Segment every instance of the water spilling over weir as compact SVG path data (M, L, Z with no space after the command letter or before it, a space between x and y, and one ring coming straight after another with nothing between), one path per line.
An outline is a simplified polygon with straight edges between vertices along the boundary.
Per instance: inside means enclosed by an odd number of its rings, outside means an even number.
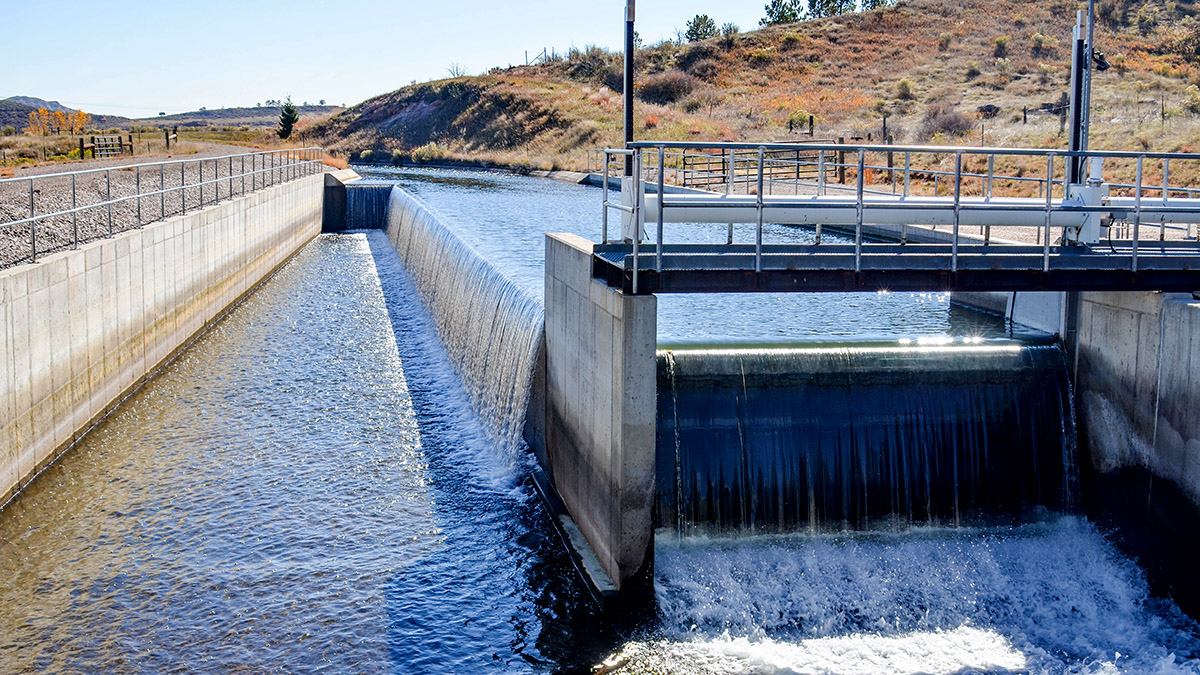
M474 237L430 190L417 201L393 191L390 231L320 237L0 515L0 671L320 670L410 673L581 672L611 654L625 673L1199 673L1197 627L1170 603L1149 595L1143 572L1081 517L1053 515L1020 524L952 526L954 494L965 523L973 505L1023 517L1032 503L1059 510L1071 492L1069 406L1058 348L1045 343L983 342L901 346L905 311L920 318L907 335L952 332L944 301L860 297L844 332L874 338L869 307L891 304L904 307L857 356L845 345L789 345L774 362L741 343L714 356L668 344L676 370L657 405L678 431L658 445L682 465L689 456L690 495L727 483L738 498L691 499L682 534L666 521L655 552L656 620L632 636L613 636L598 620L525 475L519 437L538 360L541 294L516 277L491 240L535 240L558 223L546 214ZM480 221L528 200L527 179L481 174L485 189L471 197ZM895 487L859 479L921 464L929 471ZM572 202L583 188L538 185L539 200ZM814 309L810 337L831 332L838 308ZM982 451L1006 463L996 480L970 468ZM817 436L795 432L817 410L831 423ZM779 340L762 319L742 337ZM757 320L741 305L715 307L714 313ZM827 472L800 472L793 451ZM686 321L691 305L670 339L690 338ZM805 311L768 304L777 315ZM763 511L783 495L788 508ZM787 480L761 481L769 469Z
M1036 507L1070 510L1075 476L1075 435L1065 363L1058 345L993 341L967 345L913 346L848 344L785 349L668 350L659 354L657 525L682 532L753 533L863 529L931 524L959 525L966 519L1004 515L1016 518Z

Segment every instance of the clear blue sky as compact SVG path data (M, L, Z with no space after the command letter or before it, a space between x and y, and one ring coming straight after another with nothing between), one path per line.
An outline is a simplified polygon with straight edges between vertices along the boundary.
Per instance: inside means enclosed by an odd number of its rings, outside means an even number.
M353 104L412 82L446 77L452 62L472 73L523 62L526 49L531 59L545 47L561 50L593 44L617 49L622 45L625 1L540 2L465 0L388 1L384 0L296 0L289 2L210 0L203 2L124 0L98 3L69 0L47 4L25 0L0 0L0 22L6 27L0 45L0 98L21 94L55 101L90 112L142 117L199 109L251 105L269 99ZM708 13L719 24L732 21L746 31L757 26L765 0L637 0L637 31L648 44L674 36L695 13Z

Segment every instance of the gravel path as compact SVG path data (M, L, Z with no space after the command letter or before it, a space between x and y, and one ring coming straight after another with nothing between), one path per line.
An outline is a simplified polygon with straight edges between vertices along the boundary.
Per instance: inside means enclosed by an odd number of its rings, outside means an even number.
M76 175L72 187L72 176L55 176L36 178L33 183L33 214L51 213L106 202L110 193L112 199L132 197L117 204L83 209L72 215L53 216L37 222L32 243L30 225L2 225L30 217L30 180L0 181L0 268L27 262L35 244L38 255L70 247L75 243L103 237L188 211L286 179L289 173L286 167L272 168L271 159L251 158L228 160L195 161L252 151L243 147L208 143L199 153L173 156L142 156L97 162L80 162L25 169L15 177L22 179L66 171L102 169L94 173ZM162 161L173 162L162 167L133 168L128 165ZM181 182L192 185L201 181L201 176L207 185L179 190ZM136 198L139 180L142 194L163 190L167 192ZM253 169L260 173L243 178L238 175Z

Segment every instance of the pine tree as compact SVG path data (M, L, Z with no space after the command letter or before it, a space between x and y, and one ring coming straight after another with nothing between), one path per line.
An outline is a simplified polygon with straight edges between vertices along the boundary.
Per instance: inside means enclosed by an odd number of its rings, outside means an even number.
M803 19L803 8L800 0L771 0L764 8L766 12L766 17L760 20L760 26L767 26L799 22Z
M279 121L279 127L276 134L281 138L285 140L289 138L295 125L299 120L299 113L297 107L291 102L290 95L282 106Z
M717 35L718 31L715 21L705 14L698 14L692 20L688 21L685 34L685 37L688 42L693 42L708 39Z

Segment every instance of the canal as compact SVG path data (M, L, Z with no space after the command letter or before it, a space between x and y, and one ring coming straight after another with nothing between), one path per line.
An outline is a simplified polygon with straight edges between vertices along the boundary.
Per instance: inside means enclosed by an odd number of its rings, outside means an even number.
M1079 515L1048 512L1019 524L755 536L660 536L656 551L656 619L630 635L616 635L598 619L528 480L529 453L497 445L471 406L400 263L380 231L320 236L0 512L0 672L232 672L292 671L427 673L585 672L606 658L624 673L1199 673L1200 630L1169 601L1149 594L1144 572ZM871 295L852 311L831 309L793 317L779 336L777 323L752 316L733 338L761 340L966 334L1007 330L993 319L959 315L941 296ZM518 237L498 226L535 179L476 173L412 171L393 175L468 233L485 213L502 244ZM561 221L539 214L554 230L593 227L600 202L596 191L538 180L545 202L566 194ZM714 340L720 325L687 327L688 308L663 325L659 340ZM488 182L474 207L458 196L462 179ZM768 312L801 312L806 303L790 301ZM527 269L524 282L534 293L538 275ZM498 260L521 260L487 247Z

